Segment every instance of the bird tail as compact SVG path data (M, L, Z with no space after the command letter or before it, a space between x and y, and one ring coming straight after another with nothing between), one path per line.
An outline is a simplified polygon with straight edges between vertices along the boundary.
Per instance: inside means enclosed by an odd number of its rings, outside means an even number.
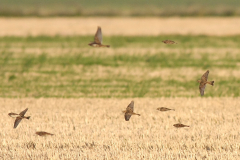
M214 86L214 81L210 81L210 82L207 83L211 85Z
M92 44L95 42L91 42L87 45L92 46Z
M111 46L109 45L103 45L101 46L109 48Z
M27 117L26 118L26 119L30 119L30 116L29 116Z
M131 114L140 116L140 114L134 113Z

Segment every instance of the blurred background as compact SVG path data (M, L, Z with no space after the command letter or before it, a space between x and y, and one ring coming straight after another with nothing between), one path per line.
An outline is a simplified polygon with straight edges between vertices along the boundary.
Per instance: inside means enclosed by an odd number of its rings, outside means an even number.
M204 97L239 97L240 69L240 28L240 0L124 0L118 1L108 0L0 0L0 97L63 97L67 98L72 97L76 98L83 97L96 98L165 97L200 97L197 80L208 70L210 70L209 80L215 80L215 87L208 86ZM101 26L103 35L103 44L112 46L109 48L95 48L88 46L89 41L93 41L97 26ZM161 42L167 38L178 43L177 45L167 45Z
M195 0L123 0L119 1L107 0L45 0L1 0L0 11L0 16L235 16L240 15L240 10L239 8L240 4L240 0L201 0L197 1Z

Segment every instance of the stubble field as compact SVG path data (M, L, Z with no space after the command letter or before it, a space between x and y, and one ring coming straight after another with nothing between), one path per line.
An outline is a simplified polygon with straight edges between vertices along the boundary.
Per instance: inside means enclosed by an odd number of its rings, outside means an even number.
M191 29L180 26L186 29L183 33L178 29L172 31L173 35L165 31L161 36L155 27L149 34L138 35L139 31L128 35L133 28L121 28L122 32L118 34L115 30L105 30L103 25L104 44L109 44L112 48L92 48L86 44L92 40L96 27L90 36L88 32L78 32L73 37L73 33L60 35L61 28L65 34L65 27L60 27L60 30L51 30L49 35L39 30L31 34L19 35L15 27L11 33L12 21L10 26L2 25L10 30L1 29L0 46L0 104L1 119L0 148L0 158L5 159L239 159L239 109L240 53L239 37L237 28L223 33L224 26L219 32L214 22L215 30L210 22L211 34L203 27L196 24L196 32L191 35L187 34ZM215 80L215 86L207 86L204 97L200 97L197 81L206 70L210 70L209 80ZM31 116L30 120L23 120L16 129L12 129L14 120L6 114L12 112L18 113L26 108L30 108L26 114ZM129 122L125 121L122 112L132 100L135 100L135 112L142 116L132 116ZM40 137L35 135L35 131L46 131L56 135L48 137ZM179 122L190 126L190 128L175 129L172 125ZM160 41L170 39L176 41L178 45L165 45ZM158 107L173 108L177 111L162 112L156 111ZM27 31L23 24L20 30ZM125 29L127 34L120 35ZM97 22L104 23L103 19ZM175 26L180 25L179 20Z
M153 99L149 98L119 99L92 99L88 98L72 99L51 98L47 99L35 99L27 98L25 99L0 99L1 105L0 109L1 115L1 133L0 154L2 158L7 159L113 159L223 159L237 159L240 149L239 142L239 98L157 98ZM22 120L17 129L12 129L14 120L5 113L12 112L19 112L28 106L29 110L26 114L31 116L30 120ZM124 110L131 100L135 100L135 112L141 114L141 116L132 116L130 121L126 122L121 111ZM34 133L41 130L56 134L54 136L46 137L39 137ZM158 107L166 107L173 108L177 111L160 112L155 109ZM190 126L190 128L184 128L176 129L172 125L179 122Z

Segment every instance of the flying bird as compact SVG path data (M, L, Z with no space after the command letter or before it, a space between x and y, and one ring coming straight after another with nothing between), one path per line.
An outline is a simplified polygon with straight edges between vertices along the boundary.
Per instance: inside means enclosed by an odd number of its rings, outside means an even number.
M179 123L177 124L172 125L177 128L187 127L191 127L190 126Z
M134 110L134 101L130 101L132 102L127 106L126 110L123 111L124 114L125 112L125 120L128 121L129 121L129 120L132 115L136 115L140 116L141 115L133 112Z
M41 136L45 136L52 135L50 136L55 135L47 132L41 131L36 132L37 135Z
M94 38L94 42L90 42L88 45L95 47L108 47L109 49L110 45L103 45L102 42L102 34L101 27L98 26L98 28Z
M209 84L213 86L214 85L214 81L209 81L211 82L207 81L209 72L209 70L208 70L202 75L201 80L198 80L199 84L200 82L199 89L201 96L205 95L204 94L205 88L207 83L208 84Z
M171 40L165 40L161 42L164 42L162 43L169 44L177 44L177 43Z
M162 111L167 111L171 110L175 111L175 109L171 109L163 107L159 107L161 108L157 108L157 110Z
M18 114L16 113L9 113L8 115L11 117L16 118L15 122L14 123L14 128L16 128L23 118L24 119L29 119L30 117L31 116L25 117L27 116L24 116L28 109L27 107L26 109Z

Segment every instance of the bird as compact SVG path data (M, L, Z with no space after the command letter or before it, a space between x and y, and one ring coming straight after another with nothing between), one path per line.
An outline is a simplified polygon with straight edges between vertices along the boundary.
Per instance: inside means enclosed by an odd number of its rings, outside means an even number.
M177 124L172 125L177 128L187 127L191 127L190 126L179 123Z
M36 134L40 136L46 136L51 135L51 136L55 135L44 131L37 131Z
M125 120L128 121L129 121L129 120L132 115L136 115L140 116L141 115L133 112L134 110L134 101L130 101L132 102L127 106L126 110L123 111L124 114L125 112Z
M88 45L95 47L108 47L109 49L110 45L103 45L102 42L102 34L101 27L98 26L97 31L94 38L94 42L90 42Z
M214 81L207 81L209 72L209 70L208 70L202 75L201 80L198 80L198 83L200 83L199 88L199 90L202 97L204 94L205 89L206 85L206 84L210 84L210 85L214 86Z
M171 109L163 107L159 107L161 108L157 108L157 110L162 111L167 111L171 110L175 111L175 109Z
M9 113L8 115L11 117L16 118L16 119L14 123L14 128L16 128L21 121L21 120L25 118L25 119L29 119L30 117L31 116L25 117L27 116L24 116L28 109L27 107L26 109L19 113L20 114L14 113Z
M177 44L177 43L171 40L165 40L161 42L164 42L162 43L169 44Z

